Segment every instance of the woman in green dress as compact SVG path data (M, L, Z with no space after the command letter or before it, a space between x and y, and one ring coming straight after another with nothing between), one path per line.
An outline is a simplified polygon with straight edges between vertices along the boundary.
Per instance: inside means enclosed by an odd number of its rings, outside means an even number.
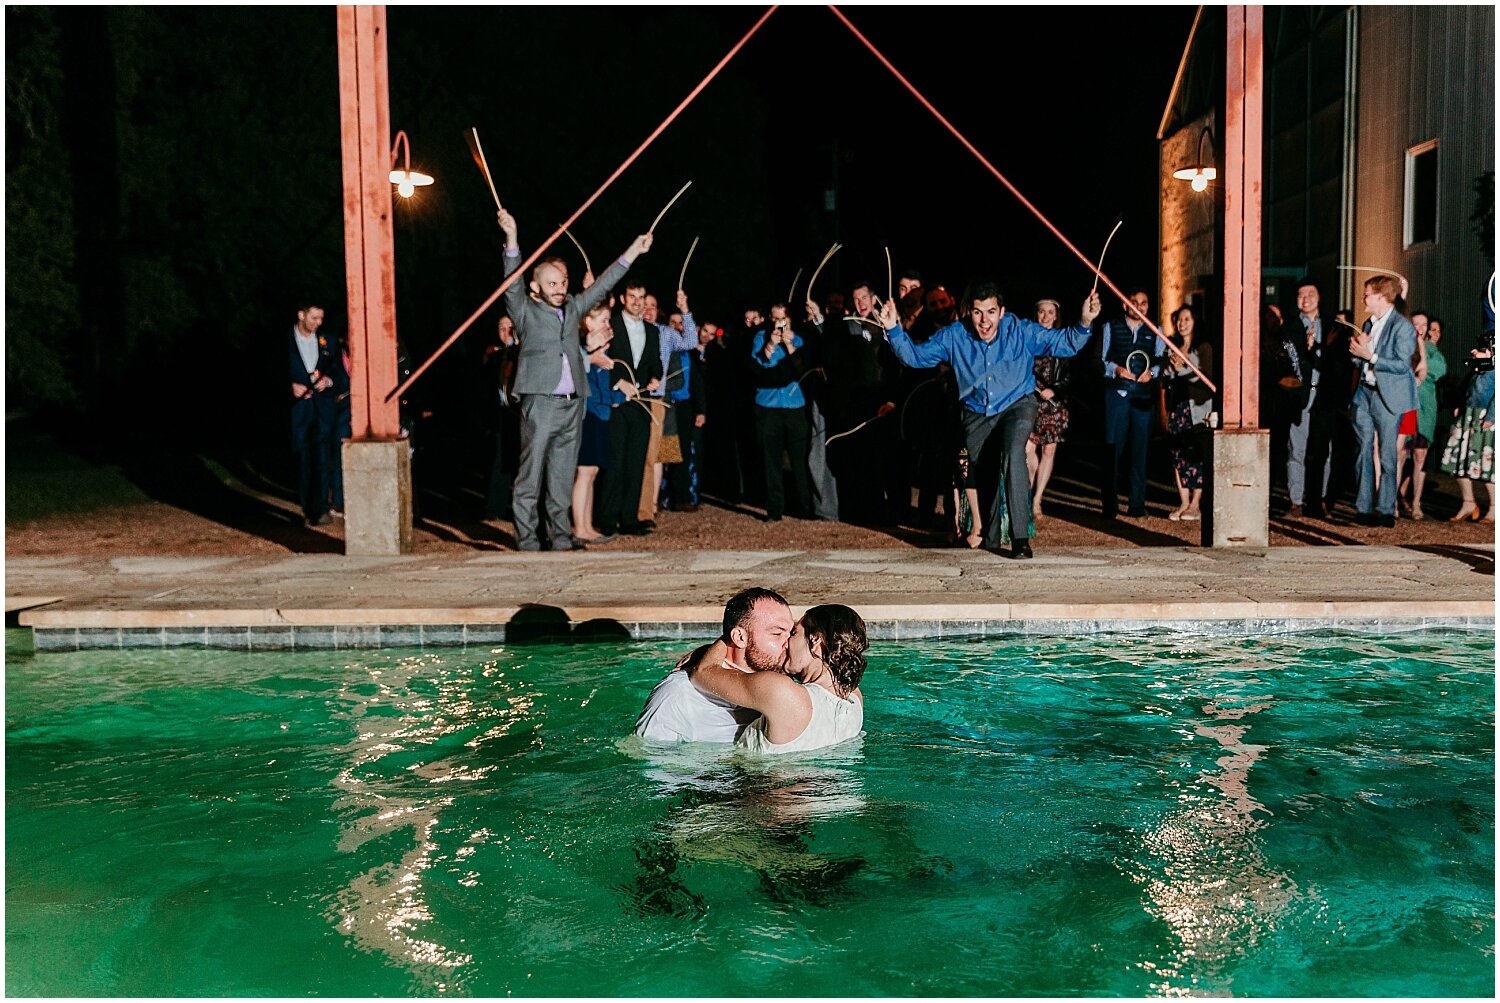
M1419 336L1425 338L1425 374L1420 378L1418 388L1417 431L1413 437L1402 437L1403 451L1409 444L1413 458L1411 474L1399 481L1398 500L1405 500L1409 484L1411 488L1410 512L1412 520L1424 519L1421 502L1425 480L1425 465L1429 450L1435 438L1437 414L1437 381L1447 375L1448 367L1445 358L1438 347L1442 334L1442 320L1417 310L1412 316L1413 324L1417 327Z

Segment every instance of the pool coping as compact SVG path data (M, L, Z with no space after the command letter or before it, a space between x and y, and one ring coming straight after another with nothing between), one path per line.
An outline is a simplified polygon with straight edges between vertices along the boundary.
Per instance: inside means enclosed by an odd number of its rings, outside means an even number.
M135 648L197 647L236 650L344 649L398 647L461 647L547 639L608 640L699 640L714 635L723 615L721 606L559 606L529 604L518 606L470 607L117 610L32 608L21 613L19 623L32 628L35 651ZM1495 629L1494 602L1475 600L1349 601L1107 603L973 603L868 605L861 610L873 640L955 639L970 640L1019 635L1056 636L1163 631L1202 636L1249 635L1335 629L1365 632L1430 628Z

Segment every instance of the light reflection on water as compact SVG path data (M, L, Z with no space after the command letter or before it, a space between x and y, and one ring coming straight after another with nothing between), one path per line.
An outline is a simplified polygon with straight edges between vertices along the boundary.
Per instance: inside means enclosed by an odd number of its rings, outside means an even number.
M1487 995L1493 988L1493 638L1443 631L1388 640L1364 638L1026 640L1001 644L875 645L865 738L816 755L756 760L722 749L653 750L622 736L676 646L502 648L487 652L153 656L85 653L11 662L7 674L7 821L8 867L6 985L18 994L402 995Z
M1245 742L1254 715L1271 709L1274 701L1269 694L1235 706L1220 706L1209 700L1200 710L1206 721L1192 724L1193 734L1216 742L1225 754L1177 796L1178 807L1166 813L1141 840L1145 858L1122 863L1122 869L1145 889L1148 910L1162 919L1174 938L1168 956L1137 962L1155 978L1150 988L1163 996L1196 996L1212 985L1218 993L1232 989L1232 979L1224 974L1224 963L1253 950L1273 934L1299 891L1294 880L1265 859L1257 834L1273 814L1250 794L1250 770L1268 747Z

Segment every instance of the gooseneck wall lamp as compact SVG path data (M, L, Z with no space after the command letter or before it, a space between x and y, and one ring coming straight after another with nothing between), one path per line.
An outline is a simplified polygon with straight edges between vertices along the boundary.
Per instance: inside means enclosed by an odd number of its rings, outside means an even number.
M389 182L396 185L398 193L405 198L411 198L416 187L434 184L433 176L411 171L409 139L403 129L397 133L391 152L392 169L389 174ZM404 169L395 169L398 148L404 150Z
M1211 129L1204 127L1199 136L1197 159L1195 165L1177 170L1173 174L1174 178L1190 181L1192 190L1199 192L1206 190L1210 181L1216 180L1217 174L1216 168L1204 157L1204 139L1211 139Z

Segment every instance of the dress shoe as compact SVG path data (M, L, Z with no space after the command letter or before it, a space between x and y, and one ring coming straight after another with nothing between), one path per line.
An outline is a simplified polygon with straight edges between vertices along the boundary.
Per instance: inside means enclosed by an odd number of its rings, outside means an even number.
M1028 538L1013 538L1011 549L1010 557L1017 560L1028 559L1033 559L1033 553Z
M649 531L657 529L657 524L654 520L649 519L640 521L639 526Z
M1357 512L1354 518L1355 523L1360 526L1369 527L1373 527L1379 525L1379 518L1374 513L1362 512Z
M1305 517L1321 519L1325 518L1325 511L1323 507L1315 503L1309 503L1304 510Z
M627 536L642 537L651 535L652 529L647 525L643 523L628 527L622 527L620 531L620 535Z
M1378 517L1378 526L1385 528L1394 528L1396 524L1396 516L1393 514L1383 514Z
M674 504L670 506L670 511L682 513L695 513L699 511L699 504Z
M1147 516L1147 510L1143 507L1132 507L1127 510L1127 517L1140 518Z
M768 514L763 516L761 521L768 523L772 523L781 522L783 517L780 515L772 515Z

